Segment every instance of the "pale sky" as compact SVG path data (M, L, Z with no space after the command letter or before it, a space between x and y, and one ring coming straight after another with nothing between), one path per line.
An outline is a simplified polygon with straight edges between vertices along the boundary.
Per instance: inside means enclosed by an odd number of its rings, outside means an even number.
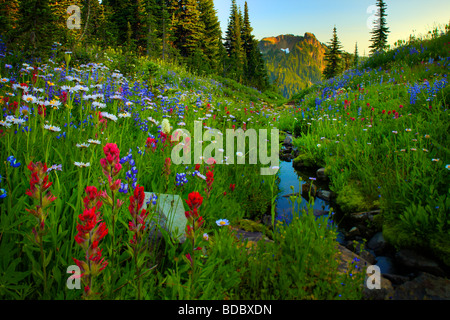
M374 13L373 9L377 0L247 0L253 33L258 40L266 37L284 34L291 34L303 36L305 32L313 33L322 43L328 43L332 37L333 26L336 26L338 37L345 51L353 53L357 41L359 55L368 55L371 35L368 25ZM439 26L443 29L445 25L450 23L450 0L429 0L425 1L413 0L386 0L387 8L387 25L391 31L388 36L388 43L392 45L398 40L407 40L411 34L420 36ZM231 6L231 0L214 0L215 5L221 25L223 36L226 32ZM243 12L245 0L236 0Z

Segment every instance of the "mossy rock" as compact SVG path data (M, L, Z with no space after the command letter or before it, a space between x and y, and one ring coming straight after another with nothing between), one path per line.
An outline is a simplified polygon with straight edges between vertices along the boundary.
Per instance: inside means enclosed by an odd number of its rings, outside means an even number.
M248 232L263 232L264 228L264 226L260 223L258 223L254 221L246 219L244 219L239 221L239 227L244 230Z
M377 230L382 230L384 221L382 214L378 214L373 216L373 219L371 223L373 227Z
M303 154L301 154L293 160L293 164L294 168L298 169L303 168L317 168L321 166L317 164L316 165L316 160L309 154L301 153Z
M396 247L397 249L402 248L422 248L424 244L422 240L417 237L412 236L410 232L403 227L401 223L389 222L383 224L383 236L387 242Z
M368 211L376 207L377 203L371 201L365 197L361 191L361 186L359 186L355 183L352 182L345 186L340 190L338 191L338 195L336 201L340 208L342 212L347 213L352 213Z
M448 236L441 234L434 234L430 236L429 242L431 250L435 256L439 258L446 266L450 267L450 240Z

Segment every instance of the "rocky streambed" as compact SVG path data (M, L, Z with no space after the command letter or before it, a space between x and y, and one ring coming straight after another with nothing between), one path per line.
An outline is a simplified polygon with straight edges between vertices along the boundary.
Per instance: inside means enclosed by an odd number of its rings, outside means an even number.
M339 234L338 241L343 261L351 261L356 257L364 264L378 266L382 275L381 282L382 288L378 290L364 290L365 299L388 300L422 300L426 299L439 300L450 300L450 269L432 257L411 249L402 249L398 250L392 246L384 239L382 231L373 223L376 216L381 214L380 210L365 212L358 212L337 217ZM293 144L292 134L287 133L280 154L281 165L280 180L280 189L287 189L291 185L298 186L298 176L303 176L302 190L295 189L293 193L303 194L307 203L308 196L312 194L315 198L314 214L317 216L329 214L329 207L338 208L334 202L335 195L327 189L329 181L325 174L325 168L320 168L312 173L303 174L294 170L293 161L298 154ZM284 200L278 200L277 205L278 218L281 219L286 209L286 204ZM311 188L308 180L312 181L315 187ZM292 216L292 207L289 212Z
M382 214L380 210L352 213L341 216L337 215L332 217L338 224L337 246L341 254L340 272L346 272L348 265L355 261L359 261L360 266L378 266L381 274L381 289L368 289L366 285L363 291L365 300L450 300L450 269L432 257L412 249L402 249L398 250L392 246L384 239L382 230L378 229L374 221L378 215ZM331 207L336 209L335 194L327 189L329 182L323 168L312 171L299 172L295 169L293 161L298 154L293 144L292 134L287 133L286 138L280 151L280 162L279 183L280 193L276 205L277 220L283 220L288 223L293 218L293 214L299 210L298 206L292 208L292 204L289 200L290 195L302 195L302 206L306 206L310 196L314 198L313 214L317 216L328 215ZM254 229L250 231L241 226L241 228L236 228L236 234L240 239L254 242L271 240L264 236L263 232ZM271 216L266 216L259 222L271 227ZM302 182L298 183L301 176Z

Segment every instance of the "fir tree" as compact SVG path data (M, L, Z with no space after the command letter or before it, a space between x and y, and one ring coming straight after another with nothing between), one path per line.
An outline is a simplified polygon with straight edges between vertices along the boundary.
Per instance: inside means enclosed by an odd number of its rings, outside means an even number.
M384 51L387 47L387 34L390 32L388 27L386 25L386 16L387 16L386 12L387 6L383 0L378 0L377 3L378 11L376 15L377 18L375 23L374 28L371 33L372 35L371 42L373 43L369 46L371 54L380 51Z
M4 0L0 8L0 35L7 35L9 32L17 27L17 22L19 15L19 4L18 0Z
M340 73L341 65L341 53L342 53L341 49L342 47L339 40L337 36L337 31L335 26L333 32L333 37L330 42L327 50L325 54L324 60L326 61L326 66L323 72L324 79L329 79L334 77Z
M248 6L247 2L245 2L244 9L244 15L243 19L241 36L242 40L243 49L245 54L244 66L244 70L245 82L249 85L254 86L260 89L263 89L267 87L269 83L268 74L262 55L259 50L258 43L252 34L253 29L250 22Z
M50 47L54 40L55 30L55 18L49 4L49 0L21 0L19 7L19 16L18 27L13 31L17 40L24 44L24 49L34 57L50 52Z
M358 65L359 60L358 51L357 42L355 45L355 51L354 55L353 66L356 68Z
M242 37L241 33L242 27L242 20L235 0L232 0L231 10L225 41L225 46L227 50L228 57L226 65L224 72L230 75L234 79L241 82L244 74L245 54L242 42Z
M201 43L201 47L204 54L209 64L210 70L214 72L218 71L220 64L220 51L219 53L221 42L220 43L221 36L221 32L220 25L214 5L213 0L199 0L200 19L204 26L204 30Z
M180 0L178 9L175 13L174 20L174 27L176 40L175 41L175 46L183 57L188 57L194 54L201 39L204 30L204 26L200 19L200 12L198 7L197 0Z

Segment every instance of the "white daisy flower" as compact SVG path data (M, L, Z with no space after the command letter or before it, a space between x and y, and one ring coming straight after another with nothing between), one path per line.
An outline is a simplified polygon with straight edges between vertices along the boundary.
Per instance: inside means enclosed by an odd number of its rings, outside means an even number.
M44 105L47 106L49 106L53 108L54 109L59 109L60 105L61 107L61 102L57 100L53 100L49 101L45 101Z
M88 163L78 162L74 162L74 165L78 167L89 167L90 165L89 161Z
M50 125L44 125L44 129L46 129L50 131L56 132L60 132L61 130L61 128L56 126Z
M80 144L76 144L76 147L81 148L87 148L91 145L88 143L82 143Z
M100 114L104 117L109 119L113 121L117 121L118 118L114 115L110 114L107 112L103 112Z
M127 112L123 112L125 113L121 113L117 116L120 118L129 118L131 117L131 113Z
M90 139L89 138L88 143L98 145L102 144L101 143L101 141L100 140L96 140Z
M30 95L26 94L28 95L24 95L23 94L22 99L28 103L35 103L37 99L36 98L35 96Z
M5 120L0 120L0 125L4 127L9 128L11 127L11 123L9 122L3 121Z
M92 107L93 106L97 108L101 108L100 109L106 108L107 105L104 103L102 103L95 101L92 103Z

